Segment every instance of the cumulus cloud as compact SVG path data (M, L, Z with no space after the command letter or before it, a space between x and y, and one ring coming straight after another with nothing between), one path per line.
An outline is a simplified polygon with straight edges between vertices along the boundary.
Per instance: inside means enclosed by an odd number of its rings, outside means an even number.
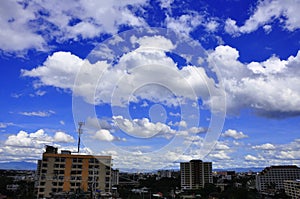
M114 106L125 106L131 101L136 102L141 99L146 99L150 101L163 103L169 106L173 105L177 106L182 103L187 99L193 100L197 97L201 97L208 106L210 96L219 92L214 79L208 77L204 68L189 65L179 69L174 61L166 55L165 50L170 50L175 46L169 40L161 36L133 38L131 40L135 46L137 43L140 47L119 57L119 61L116 65L112 65L106 61L99 61L95 63L91 63L67 52L56 52L52 55L40 66L31 70L22 70L22 75L25 76L38 78L38 84L41 85L53 86L59 88L72 91L73 95L82 97L85 101L91 104L103 104L108 103ZM164 46L165 49L161 49L156 46ZM138 92L133 92L138 88ZM167 87L171 92L166 89Z
M41 129L33 133L28 133L24 131L20 131L18 134L14 135L10 135L7 139L4 144L8 146L21 147L27 147L38 148L42 146L43 144L48 143L52 141L52 138L48 135L43 132L45 131Z
M106 141L110 142L116 139L115 138L112 134L111 134L109 130L105 129L101 129L97 131L92 137L93 138L100 141Z
M2 30L0 33L0 48L5 51L21 51L24 49L34 48L38 50L45 50L46 42L44 38L40 35L35 33L36 30L31 27L29 22L36 19L35 13L29 8L25 8L25 6L20 3L16 1L5 1L1 2L0 15L0 25Z
M54 136L53 137L48 134L42 129L39 130L33 133L28 133L24 131L21 130L18 134L14 135L15 134L8 136L8 137L4 144L8 146L20 147L24 147L41 148L46 144L50 144L56 142L61 143L74 142L74 138L70 135L63 132L56 132Z
M214 153L210 153L209 156L211 158L221 160L227 160L231 159L226 152L221 150L222 151L217 151Z
M217 21L213 20L212 20L208 22L204 25L205 27L208 32L216 32L218 28L219 24Z
M203 99L204 103L208 105L215 100L219 102L224 100L224 96L217 94L221 92L213 79L208 77L205 70L200 67L188 66L178 69L175 63L162 51L156 49L144 51L141 49L128 53L121 57L118 65L112 66L105 61L99 61L93 64L76 56L66 52L57 52L47 58L47 60L40 66L31 70L22 70L22 76L35 77L39 79L38 85L45 85L73 91L73 95L82 97L85 101L91 104L98 104L113 103L112 106L124 106L131 101L135 102L145 99L155 102L178 106L180 103L184 103L184 99L194 99L195 95ZM223 81L226 95L227 114L238 114L241 109L248 108L254 110L255 113L261 116L278 118L283 117L287 117L300 114L300 92L297 81L300 85L299 72L296 67L300 64L300 50L295 56L291 56L285 60L281 60L275 55L264 61L258 62L243 63L239 61L239 51L233 47L220 45L208 54L208 61L211 66L217 66ZM169 87L173 93L168 92L164 87L152 84L147 86L141 87L145 82L158 82L163 85ZM153 65L150 67L132 67L142 65L140 64ZM144 38L142 43L146 43L151 38ZM162 42L168 42L161 38L154 38ZM223 107L217 107L219 103L214 103L217 110ZM136 87L141 88L132 95ZM178 81L179 78L185 81ZM174 46L169 45L170 49ZM158 71L157 65L160 66ZM135 38L135 42L139 41Z
M267 143L259 145L256 145L252 146L250 151L248 152L252 154L247 154L244 158L244 159L249 161L250 166L257 166L261 165L263 166L267 165L290 164L299 164L300 162L299 150L300 150L299 140L296 139L292 141L287 143L281 144L275 144ZM259 165L258 163L259 160Z
M73 142L76 140L73 138L74 137L70 135L65 133L66 132L56 132L54 136L54 140L52 141L56 142L67 143Z
M136 119L131 120L127 119L122 116L113 116L113 119L116 126L117 126L126 133L132 136L136 137L145 138L149 138L154 136L159 135L165 136L171 134L175 134L176 131L172 129L167 125L163 123L159 122L155 123L150 122L148 118Z
M233 129L229 129L225 131L222 135L224 137L230 137L235 139L239 139L245 138L249 137L242 132L241 131L239 132Z
M47 2L41 3L38 1L31 1L26 3L11 1L1 3L1 11L0 24L3 30L1 33L0 45L2 50L11 51L20 51L32 48L39 50L45 50L47 42L54 40L61 42L70 39L76 40L80 38L86 39L98 37L101 33L116 33L121 25L125 24L131 26L148 26L142 18L137 16L128 9L128 5L139 7L148 3L143 0L136 0L134 1L124 1L120 2L116 1L103 2L91 1L80 1L72 2L68 1L60 2ZM43 34L38 34L38 32Z
M66 145L75 141L72 135L59 131L54 134L47 133L42 129L40 129L35 132L30 133L22 130L15 134L10 134L0 147L0 151L2 151L3 156L0 157L0 161L35 161L40 158L43 151L45 145L61 146L60 144ZM77 150L72 150L75 151Z
M218 46L215 50L210 53L208 58L211 65L216 64L222 76L226 93L227 111L230 114L238 114L241 109L246 108L252 109L256 113L261 116L278 118L299 115L300 111L300 90L298 86L300 84L299 71L296 69L300 62L300 50L295 56L291 56L285 60L281 60L275 55L264 61L258 62L243 63L238 60L239 56L238 50L229 46Z
M275 20L279 20L283 25L284 28L290 31L293 31L300 28L300 20L297 12L300 8L299 0L291 0L284 3L279 0L266 0L264 1L259 1L259 2L254 12L244 23L244 25L240 26L237 25L235 20L228 18L225 23L225 31L230 34L237 36L237 35L246 33L250 33L256 30L262 25L267 34L271 29L270 23L274 22Z
M254 149L267 150L274 150L275 148L275 146L274 145L269 143L265 143L265 144L253 146L252 148Z

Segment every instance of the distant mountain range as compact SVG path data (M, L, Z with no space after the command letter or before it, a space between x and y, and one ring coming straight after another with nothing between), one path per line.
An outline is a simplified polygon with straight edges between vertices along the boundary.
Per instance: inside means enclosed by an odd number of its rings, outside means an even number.
M265 168L259 167L252 167L248 168L234 168L218 169L213 169L213 171L233 171L242 173L251 171L254 172L260 172Z
M36 170L37 165L35 164L37 163L23 162L8 162L6 163L0 163L0 169L11 170ZM250 171L255 172L259 172L263 170L265 168L256 167L253 167L249 168L236 168L218 169L212 169L215 171L229 171L244 172L248 172ZM128 170L127 168L126 172L133 173L138 172L135 170ZM175 170L180 170L178 169L173 169ZM122 173L122 169L120 169L121 171ZM173 170L172 169L168 169L171 170ZM146 172L148 171L143 171Z
M0 169L7 170L36 170L37 166L37 164L36 163L24 162L6 162L4 163L0 163Z

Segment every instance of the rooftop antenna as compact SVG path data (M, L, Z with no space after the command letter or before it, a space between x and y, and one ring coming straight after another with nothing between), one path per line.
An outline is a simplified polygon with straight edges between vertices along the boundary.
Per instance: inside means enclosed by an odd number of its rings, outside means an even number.
M78 127L79 125L78 130L78 149L77 153L81 152L80 151L80 143L81 139L80 141L81 135L83 132L82 126L86 123L82 122L78 122Z

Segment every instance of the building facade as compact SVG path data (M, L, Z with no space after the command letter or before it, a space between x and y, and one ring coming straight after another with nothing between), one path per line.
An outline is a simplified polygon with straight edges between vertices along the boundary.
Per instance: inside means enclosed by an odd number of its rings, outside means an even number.
M256 176L256 189L261 192L264 192L268 190L283 190L284 188L284 181L287 180L293 180L300 179L300 168L295 165L286 165L282 166L275 166L267 167L262 171L258 174Z
M46 146L46 152L43 153L42 160L38 161L37 178L36 190L37 198L55 198L55 195L60 195L76 193L84 193L94 195L111 191L111 163L112 159L111 156L97 156L89 155L73 154L69 151L61 151L61 153L57 153L57 148L50 146Z
M300 181L299 179L297 180L286 180L284 181L284 185L285 193L293 199L299 199L300 197Z
M212 162L204 162L200 160L192 160L189 162L184 162L180 163L181 186L181 189L186 190L196 189L203 188L206 183L213 183L212 174Z

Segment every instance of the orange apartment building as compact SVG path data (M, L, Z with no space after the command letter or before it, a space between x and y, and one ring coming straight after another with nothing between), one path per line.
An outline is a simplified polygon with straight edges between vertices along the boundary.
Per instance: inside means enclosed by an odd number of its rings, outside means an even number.
M112 159L111 156L98 156L77 154L73 154L69 151L61 151L61 153L57 153L57 148L52 146L46 146L46 152L43 153L42 160L38 160L37 176L36 193L38 198L55 198L55 195L69 195L73 193L86 193L86 195L97 195L111 192L112 180L111 176L113 171L111 167L112 163Z

